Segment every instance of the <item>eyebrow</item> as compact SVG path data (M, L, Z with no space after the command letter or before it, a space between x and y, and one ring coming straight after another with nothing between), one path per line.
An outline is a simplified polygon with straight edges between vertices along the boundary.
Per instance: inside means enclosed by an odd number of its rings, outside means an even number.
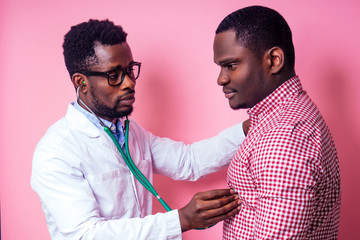
M115 66L110 68L110 69L106 72L115 70L119 69L123 69L128 67L132 64L136 62L133 60L128 64L128 66L127 67L123 67L120 65Z
M234 62L239 62L239 59L238 58L230 57L231 58L227 58L223 60L222 60L218 63L217 63L214 61L217 65L221 66Z

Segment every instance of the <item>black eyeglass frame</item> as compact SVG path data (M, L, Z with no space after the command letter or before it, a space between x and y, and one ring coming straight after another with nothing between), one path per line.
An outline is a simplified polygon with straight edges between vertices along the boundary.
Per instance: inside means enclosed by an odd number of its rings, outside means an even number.
M111 70L105 72L95 71L81 70L77 72L83 74L86 76L97 76L106 77L110 86L117 86L122 84L125 78L125 75L127 75L134 83L140 74L141 62L132 62L125 68L121 68L123 67L119 66ZM111 84L110 78L110 74L118 70L122 71L121 72L121 79L119 83L115 84ZM137 75L136 74L133 78L131 75L131 71L128 70L134 66L138 66L138 70Z

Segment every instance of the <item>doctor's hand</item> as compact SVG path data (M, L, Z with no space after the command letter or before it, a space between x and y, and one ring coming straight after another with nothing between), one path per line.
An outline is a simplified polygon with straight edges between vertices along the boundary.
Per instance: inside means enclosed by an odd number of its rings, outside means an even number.
M205 228L215 224L234 215L238 213L241 208L241 202L238 197L232 189L219 189L203 192L197 193L186 206L178 210L182 232L197 228Z

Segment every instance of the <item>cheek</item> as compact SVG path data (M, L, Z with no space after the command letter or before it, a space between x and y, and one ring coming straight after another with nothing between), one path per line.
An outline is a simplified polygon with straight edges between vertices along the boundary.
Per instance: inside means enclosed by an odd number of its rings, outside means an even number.
M110 105L112 101L111 98L112 95L102 87L96 87L96 90L95 87L91 88L91 95L93 99L97 102L100 102L106 105Z
M243 67L239 68L235 71L233 73L231 77L232 80L233 78L233 81L237 90L238 91L242 92L246 92L247 88L249 88L252 82L252 75L250 69L246 66L241 66Z
M253 102L253 99L256 99L259 89L259 79L258 77L259 73L252 68L247 66L244 66L238 73L233 75L233 79L234 81L235 87L238 93L237 97L237 101L246 102Z
M107 92L102 95L102 99L106 105L113 107L116 103L117 98L116 95L108 92Z

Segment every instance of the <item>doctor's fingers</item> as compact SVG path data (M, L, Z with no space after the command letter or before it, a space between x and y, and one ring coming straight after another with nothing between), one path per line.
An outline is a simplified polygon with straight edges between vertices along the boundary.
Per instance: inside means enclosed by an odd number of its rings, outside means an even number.
M242 207L236 207L238 208L234 208L230 211L220 215L216 215L209 218L203 220L203 223L205 228L216 224L217 223L224 220L236 215L237 214L238 214L241 208ZM213 214L216 214L214 211ZM211 209L210 211L212 211Z
M229 189L229 188L227 189L215 189L203 192L201 192L197 193L194 197L198 199L207 200L221 198L226 196L230 196L235 194L235 192L233 189Z
M228 210L232 207L234 208L239 206L241 203L241 199L240 201L238 195L234 194L232 194L232 195L220 197L221 198L206 200L201 199L197 199L195 207L200 211L210 210L214 210L218 209L218 211L221 211L221 209Z
M193 223L192 224L198 228L206 228L226 219L236 215L240 210L242 206L239 206L239 201L241 200L237 200L231 202L226 205L219 208L206 210L199 212L197 216L192 219Z
M208 201L206 202L206 206L202 207L202 216L204 219L209 218L213 218L222 216L226 217L224 219L237 213L241 208L241 202L242 201L237 198L235 199L231 199L230 197L223 197L225 198Z

